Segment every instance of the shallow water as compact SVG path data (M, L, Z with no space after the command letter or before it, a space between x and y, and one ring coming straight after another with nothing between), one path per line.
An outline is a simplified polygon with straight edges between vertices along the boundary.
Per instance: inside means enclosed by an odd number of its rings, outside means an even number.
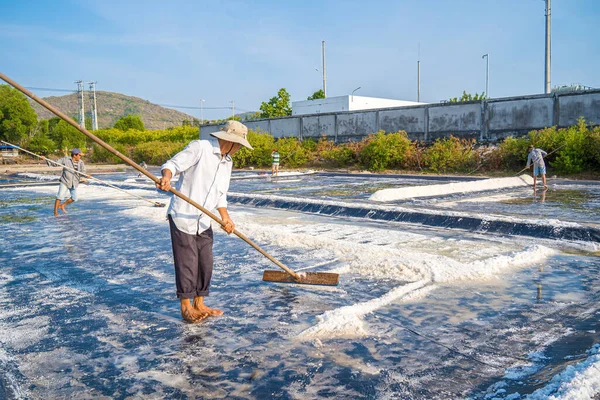
M598 271L597 243L562 241L350 217L336 217L230 204L230 212L239 229L292 269L340 272L339 287L289 285L261 282L262 270L277 268L240 240L215 230L215 270L208 304L221 307L226 315L193 325L181 322L176 299L168 227L162 209L95 185L85 185L67 216L51 217L53 187L29 187L0 191L0 218L8 218L1 228L0 280L0 392L7 398L290 398L348 398L385 399L508 398L517 391L522 397L548 385L553 376L587 358L586 352L599 342ZM231 190L237 193L263 193L280 188L278 195L315 199L364 200L373 189L390 182L384 178L320 177L315 175L298 182L232 181ZM495 215L526 216L536 204L483 201ZM144 184L128 183L122 187L153 200L167 201L165 197ZM577 207L562 209L568 220L598 224L596 215L582 216ZM582 205L595 202L595 187L576 187L587 194ZM428 199L411 205L435 210L438 200ZM127 180L125 173L101 177L118 183ZM457 202L456 209L469 212L468 202ZM503 194L516 198L527 195L519 190ZM348 189L356 179L356 194ZM336 186L350 191L335 194Z

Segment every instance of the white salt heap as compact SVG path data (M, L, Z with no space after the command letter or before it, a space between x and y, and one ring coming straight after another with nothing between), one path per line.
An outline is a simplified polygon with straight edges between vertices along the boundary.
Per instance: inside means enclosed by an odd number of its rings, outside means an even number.
M383 202L420 197L425 197L459 193L475 192L516 187L533 185L533 178L528 175L522 175L517 177L499 178L481 180L477 181L461 182L421 186L414 186L398 188L383 189L376 192L370 196L369 200Z

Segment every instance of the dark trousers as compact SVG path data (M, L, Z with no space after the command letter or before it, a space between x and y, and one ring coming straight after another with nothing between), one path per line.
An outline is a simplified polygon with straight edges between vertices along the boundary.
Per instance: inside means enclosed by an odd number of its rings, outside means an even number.
M178 298L192 298L198 296L208 296L213 267L213 255L212 251L213 243L213 234L212 227L198 235L190 235L178 230L175 224L169 215L169 220L171 237L174 260L177 295Z

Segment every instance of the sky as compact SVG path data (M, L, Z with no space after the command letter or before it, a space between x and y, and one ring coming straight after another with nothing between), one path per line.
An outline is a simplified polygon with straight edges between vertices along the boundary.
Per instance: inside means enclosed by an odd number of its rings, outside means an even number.
M0 71L25 87L76 89L75 80L97 81L97 90L118 92L157 103L199 108L202 99L204 119L218 119L231 115L232 100L235 113L258 110L261 103L276 95L279 88L286 88L293 102L303 100L323 87L321 43L326 42L327 97L348 95L357 88L355 95L417 101L417 60L421 61L421 101L435 103L461 95L463 91L474 94L485 90L486 62L482 55L489 54L489 95L493 98L544 93L545 0L348 0L258 1L176 0L171 1L57 0L0 0ZM552 86L578 84L600 88L600 42L596 23L600 16L600 0L552 0ZM63 95L59 92L34 91L39 96ZM199 118L200 109L181 109Z

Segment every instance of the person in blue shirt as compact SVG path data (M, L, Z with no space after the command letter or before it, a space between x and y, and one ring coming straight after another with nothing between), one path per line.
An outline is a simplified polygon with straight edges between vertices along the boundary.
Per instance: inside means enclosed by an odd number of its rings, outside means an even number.
M533 186L534 192L536 189L537 177L541 175L545 191L548 187L546 183L546 169L544 161L544 157L548 155L546 152L538 148L534 148L534 145L529 145L529 152L526 167L529 168L531 163L533 163L533 169L534 167L533 176L534 181Z

